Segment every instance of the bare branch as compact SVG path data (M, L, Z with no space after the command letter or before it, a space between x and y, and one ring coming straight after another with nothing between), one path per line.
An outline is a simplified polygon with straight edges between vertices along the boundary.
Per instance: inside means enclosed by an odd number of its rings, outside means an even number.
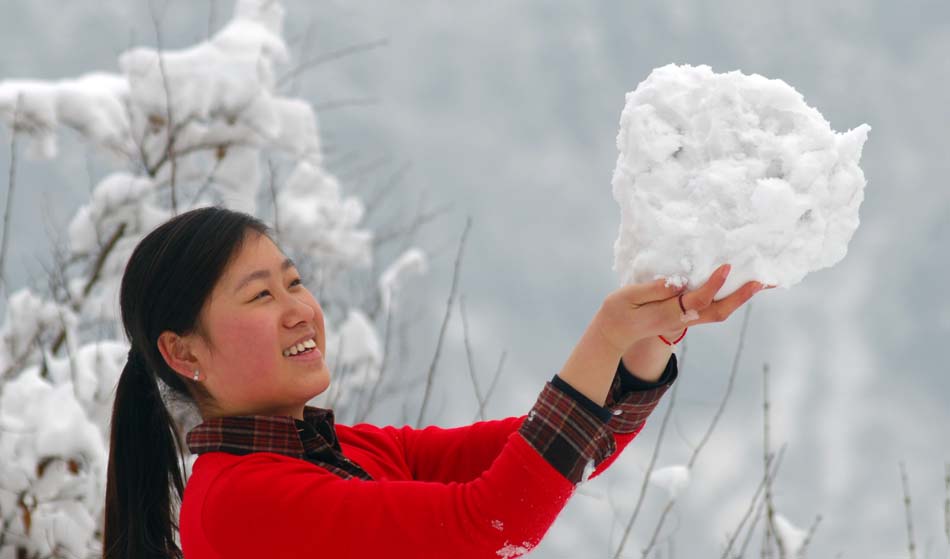
M772 479L766 481L765 493L766 522L765 543L763 552L771 556L771 540L774 536L776 545L779 551L779 558L786 559L785 545L778 532L775 525L775 513L772 495ZM763 363L763 434L764 440L763 449L763 456L764 470L768 470L770 452L770 402L768 381L769 377L769 363Z
M452 204L447 204L428 213L417 215L413 222L404 228L384 232L374 237L372 243L374 251L380 247L399 238L404 235L409 235L413 234L423 225L428 222L433 220L440 215L447 212L452 208Z
M6 292L6 284L4 264L9 240L9 233L10 215L13 201L12 198L16 182L16 166L17 140L19 114L23 93L18 94L13 117L13 125L11 131L10 156L10 160L8 184L8 188L5 205L2 238L2 247L0 247L0 286Z
M274 219L274 229L275 235L279 242L280 237L280 233L278 209L277 197L276 176L276 170L275 165L272 159L268 157L267 161L268 167L268 187L273 207Z
M798 553L798 559L805 559L806 553L805 553L808 546L813 538L818 526L822 519L822 515L818 514L816 517L806 536L806 537Z
M734 358L730 375L728 381L726 390L720 403L720 405L710 425L694 451L688 463L687 467L691 470L697 459L700 452L708 441L718 422L721 417L733 389L743 348L753 303L749 302L746 307L740 334L739 341Z
M483 400L482 404L480 406L476 417L484 417L485 411L485 407L490 400L502 371L504 362L506 357L506 352L504 349L500 356L498 365L497 365L495 373Z
M478 404L478 408L477 412L480 420L484 420L484 400L479 386L472 353L469 341L469 337L466 311L465 313L464 294L460 298L460 311L462 319L464 345L465 345L468 368Z
M314 110L319 113L352 106L370 106L379 104L379 99L374 97L367 97L363 98L346 98L313 105Z
M447 302L445 314L437 342L435 353L428 372L425 390L423 398L417 418L416 425L421 426L430 395L434 379L435 371L441 349L442 343L447 326L449 320L457 286L462 253L469 230L471 226L472 219L468 216L466 223L460 242L454 268L452 285L448 301Z
M380 372L372 388L366 405L358 417L358 422L363 422L366 418L374 406L377 392L380 385L382 384L384 371L389 360L389 350L391 334L392 302L387 308L385 326L384 343L383 360L380 366Z
M368 199L364 203L364 219L367 219L379 206L384 197L392 192L395 192L395 187L403 178L411 166L410 162L405 162L389 177L384 186L374 193L373 197Z
M160 23L151 0L149 4L151 17L155 31L159 66L165 95L166 113L166 121L165 126L168 131L168 135L165 153L173 153L176 133L170 85L164 61L164 50ZM170 191L170 198L172 213L177 214L176 184L177 164L177 158L171 156L170 160L171 168Z
M207 38L210 39L213 34L213 30L215 22L217 7L217 0L209 0L209 11L207 27Z
M278 79L277 86L281 87L289 80L296 79L297 75L309 69L333 60L339 59L349 55L374 49L383 46L388 45L388 39L380 39L378 40L354 45L333 51L307 60L301 63L286 74Z
M727 559L737 537L742 531L745 524L756 507L756 503L765 486L774 478L777 473L785 452L785 445L783 445L777 456L772 456L771 473L768 469L763 476L743 517L739 525L736 530L730 538L721 556L721 559ZM749 532L750 536L754 528L754 523ZM744 553L745 545L744 546L740 556Z
M945 495L944 512L945 516L944 523L944 531L949 545L950 543L950 463L945 463Z
M746 307L741 330L739 340L726 389L719 406L709 426L691 456L687 464L687 470L691 472L700 453L710 438L722 415L733 389L735 380L738 370L738 364L741 357L751 312L751 303ZM654 532L654 538L643 552L643 558L651 550L664 523L667 515L675 503L676 499L671 499L661 515Z
M614 559L620 559L622 553L641 509L649 486L649 481L656 464L664 439L664 435L670 419L675 404L679 383L674 385L668 405L663 417L651 458L643 478L639 495L632 514L626 526L619 545L614 555Z
M906 514L906 521L908 537L908 550L910 559L916 559L916 544L913 529L913 524L911 504L911 499L908 480L904 463L900 461L899 466L901 477L904 496L904 502Z

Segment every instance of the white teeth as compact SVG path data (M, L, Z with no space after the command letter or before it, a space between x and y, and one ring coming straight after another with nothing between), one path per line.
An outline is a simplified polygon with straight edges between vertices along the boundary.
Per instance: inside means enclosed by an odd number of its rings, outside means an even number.
M287 357L293 355L295 355L308 349L317 347L317 345L313 339L309 339L290 347L290 348L283 350L283 356Z

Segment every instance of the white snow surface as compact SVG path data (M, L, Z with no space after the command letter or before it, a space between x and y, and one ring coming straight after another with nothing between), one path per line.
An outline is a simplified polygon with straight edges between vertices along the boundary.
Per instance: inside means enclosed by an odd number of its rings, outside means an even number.
M649 480L653 484L667 491L671 499L676 499L688 485L690 480L690 475L688 467L681 465L675 465L654 470L651 474Z
M863 124L845 133L835 132L816 109L807 105L800 93L783 81L734 71L715 74L708 65L695 66L670 64L653 70L626 98L617 139L619 153L612 179L613 196L621 208L621 221L614 247L614 268L622 285L665 279L672 284L693 289L705 283L719 264L730 263L733 269L715 299L722 299L750 280L788 288L800 282L809 272L832 266L846 255L848 243L859 225L858 213L867 180L858 164L870 126Z

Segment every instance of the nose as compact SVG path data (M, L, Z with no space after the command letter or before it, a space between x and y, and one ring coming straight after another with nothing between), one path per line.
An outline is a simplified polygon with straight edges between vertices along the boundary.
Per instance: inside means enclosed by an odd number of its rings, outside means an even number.
M286 299L284 314L284 322L288 327L292 327L302 322L312 323L316 314L317 310L302 297L298 297L290 294Z

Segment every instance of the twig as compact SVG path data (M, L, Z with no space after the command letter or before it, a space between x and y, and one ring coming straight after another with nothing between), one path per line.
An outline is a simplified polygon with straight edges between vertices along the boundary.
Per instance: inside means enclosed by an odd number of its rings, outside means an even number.
M379 104L379 99L372 97L367 97L365 98L348 98L329 101L314 105L313 108L317 113L326 112L331 110L353 106L369 106Z
M945 463L945 497L944 512L945 516L944 529L948 544L950 544L950 463Z
M463 337L465 348L469 373L473 386L478 404L478 413L480 420L484 420L483 410L484 408L484 399L482 396L475 369L474 361L469 340L469 335L468 331L467 318L464 301L464 295L461 295L459 303L463 329Z
M484 417L485 411L485 407L490 400L502 371L504 362L506 357L506 350L503 350L500 356L498 364L495 373L476 416L476 417Z
M174 130L173 105L170 86L164 60L164 50L160 23L158 17L150 0L150 13L155 31L159 66L165 95L166 109L166 128L168 135L165 153L173 153L177 130ZM171 157L170 199L172 214L177 214L176 184L177 164L177 158Z
M751 303L746 307L738 343L726 389L719 406L709 426L691 456L687 464L687 470L691 472L700 453L709 440L723 413L733 389L738 370L738 364L741 357L752 307ZM676 499L670 500L660 517L654 532L653 538L648 546L643 550L644 559L655 544L657 535L660 531L665 521L668 511L672 509Z
M819 513L816 517L806 536L806 537L798 553L798 559L804 559L806 554L805 553L806 549L811 542L813 538L818 526L822 519L822 517Z
M389 194L395 191L394 187L401 181L412 165L408 162L404 162L388 179L384 187L375 192L373 197L366 200L364 204L364 219L367 219L380 206L380 202Z
M737 374L739 361L741 357L753 303L750 302L746 307L746 311L743 318L739 341L734 358L730 375L728 381L726 390L719 407L709 427L694 451L687 465L688 469L691 470L697 459L700 452L708 441L718 422L721 417L733 389L735 380Z
M279 242L280 236L279 219L277 199L276 176L276 172L274 162L269 156L267 160L269 173L268 188L271 195L271 199L273 207L274 219L274 227L275 235Z
M640 511L648 489L650 477L655 467L669 421L675 404L679 383L676 383L673 388L669 402L661 423L652 455L643 478L639 495L632 514L626 525L619 545L614 554L615 559L620 558Z
M391 334L392 302L387 308L385 325L384 344L383 356L379 374L372 388L366 405L362 412L359 414L357 422L364 422L374 405L377 391L383 380L383 375L389 360L389 350Z
M278 79L277 86L281 88L289 79L295 79L298 74L308 69L348 55L377 48L388 44L388 39L380 39L378 40L354 45L333 51L310 59L303 62L286 74Z
M913 525L911 505L911 498L909 488L908 480L905 468L904 463L900 461L899 465L904 495L904 502L906 513L906 519L908 538L908 550L910 559L916 559L916 545L913 530Z
M781 538L775 526L775 514L772 496L772 484L770 479L766 484L765 491L765 500L767 524L764 536L765 540L763 552L767 556L771 557L771 540L774 536L780 559L786 559L786 552L784 542ZM764 362L763 367L763 457L766 471L768 467L768 459L770 452L770 402L768 381L769 377L769 364Z
M93 265L93 271L83 289L81 301L75 301L73 309L77 311L95 284L99 279L106 259L124 233L128 223L122 222L118 227L102 249ZM51 351L54 355L59 349L65 339L65 330L61 330L57 336L51 348ZM41 376L45 376L46 371L45 368L41 371Z
M0 248L0 284L5 292L6 288L5 271L4 266L9 237L10 214L12 205L12 198L16 182L17 146L16 140L18 131L20 106L23 94L22 92L18 94L13 117L13 125L11 131L10 156L10 163L8 185L4 214L4 218L2 238L2 248Z
M765 504L764 499L761 499L755 508L755 512L750 525L738 554L734 556L736 559L740 559L744 558L746 550L751 540L757 526L759 520L763 515L763 511ZM764 475L762 483L768 483ZM756 495L756 500L758 497L758 492ZM741 532L737 532L736 536Z
M722 559L727 559L728 555L735 543L736 539L741 532L756 506L759 496L769 481L775 477L777 473L785 452L785 445L783 445L776 457L772 456L770 462L770 467L771 473L768 469L763 476L743 517L739 525L734 533L730 538L721 556ZM740 556L744 553L745 547L748 542L755 525L755 520L759 516L757 515L754 520L742 549Z
M416 425L421 427L434 379L435 371L441 349L442 343L447 326L449 320L457 286L462 253L467 235L471 226L471 217L466 218L466 225L460 242L454 269L452 285L448 301L446 307L446 311L440 331L434 356L428 372L424 395L417 418Z
M207 38L210 39L213 33L214 24L216 15L216 10L217 4L216 0L209 0L209 12L208 19Z

